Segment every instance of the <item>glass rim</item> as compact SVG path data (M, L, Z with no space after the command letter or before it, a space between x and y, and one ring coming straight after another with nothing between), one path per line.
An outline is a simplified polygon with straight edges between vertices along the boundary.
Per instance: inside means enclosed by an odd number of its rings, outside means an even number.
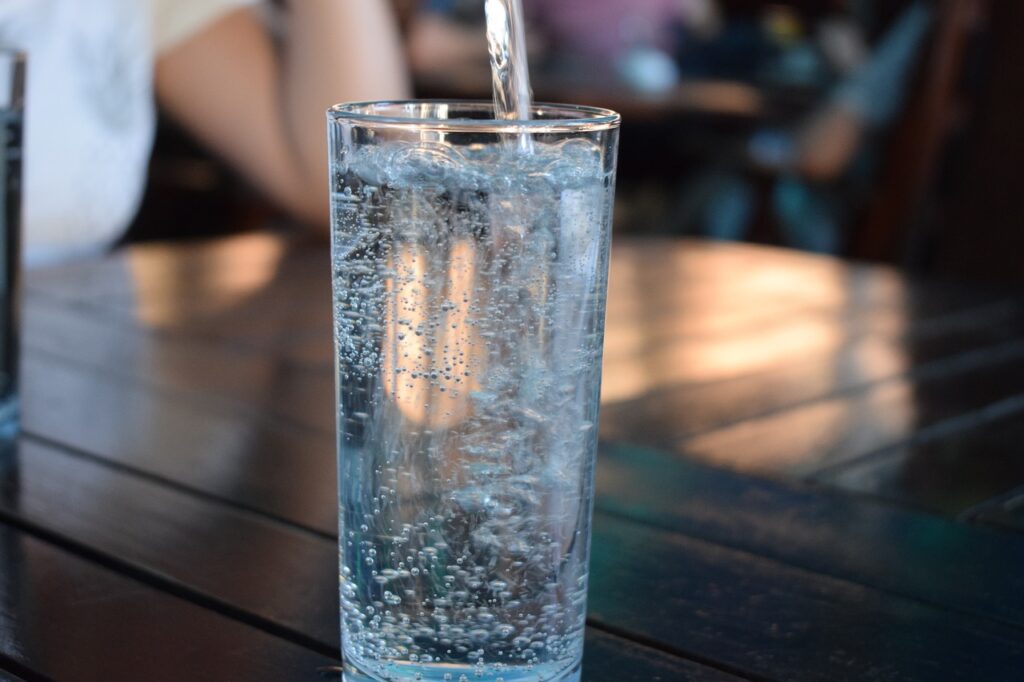
M350 121L369 127L394 127L415 128L447 132L540 133L556 133L598 131L618 128L622 117L614 110L584 105L538 102L532 104L531 111L539 113L554 113L558 115L548 118L538 118L526 120L493 118L493 103L486 100L412 99L350 102L335 104L327 109L328 121ZM407 116L373 112L387 108L397 110L419 105L445 105L455 108L491 112L491 118L438 118L412 114Z

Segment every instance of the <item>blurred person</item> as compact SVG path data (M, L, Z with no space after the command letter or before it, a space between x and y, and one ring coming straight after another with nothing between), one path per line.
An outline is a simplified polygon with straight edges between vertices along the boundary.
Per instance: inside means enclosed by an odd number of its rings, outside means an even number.
M277 203L302 221L327 227L328 215L325 109L337 101L405 97L408 89L396 27L387 0L291 0L281 3L285 31L274 37L254 0L0 0L0 45L26 50L29 56L24 145L24 238L26 263L30 265L100 253L110 248L129 224L141 200L155 130L155 98L167 113Z
M826 105L819 110L797 136L795 166L802 175L810 180L829 181L839 176L851 161L866 134L886 127L897 115L903 103L910 70L923 43L932 18L932 10L926 2L914 2L899 17L873 50L856 49L863 56L846 67L844 76L834 89Z
M672 86L678 79L676 56L684 36L705 38L717 32L719 12L715 0L522 0L527 26L528 51L533 66L556 69L567 74L577 72L614 74L626 84L641 90L662 90ZM419 18L414 23L409 38L410 63L417 72L437 72L461 70L476 64L486 69L487 48L483 30L484 4L482 0L421 0Z
M484 0L421 0L410 26L407 39L407 52L411 68L418 73L440 73L466 69L477 71L486 76L489 69L487 47L483 26L484 16Z
M770 190L771 211L787 245L811 251L838 253L844 244L848 215L859 197L876 177L874 156L879 139L901 111L913 68L925 42L934 14L931 4L925 0L910 1L871 48L841 17L830 18L821 35L823 41L836 40L838 25L844 33L827 56L838 77L824 101L800 124L791 129L764 128L754 133L749 142L749 155L754 164L776 174ZM755 194L749 181L735 173L719 173L715 179L699 184L709 197L702 213L702 229L710 236L732 239L744 237L754 213Z
M831 188L841 184L857 195L876 177L874 155L877 137L891 125L903 106L912 67L921 51L934 14L928 2L920 0L910 4L870 51L864 51L862 60L850 66L825 103L794 133L792 156L787 161L787 172L775 188L774 199L780 225L790 243L816 251L838 252L846 237L844 217L850 210Z
M655 92L670 89L681 77L675 61L683 42L689 38L706 38L718 31L718 9L714 0L561 0L557 2L542 0L524 0L525 12L532 26L540 27L551 47L552 58L572 66L594 67L615 73L624 83L638 90Z
M685 27L690 33L705 34L716 32L718 21L718 10L714 0L560 0L556 3L545 0L523 0L526 14L529 20L542 29L555 50L576 59L607 64L611 64L638 45L660 50L667 54L674 54L678 47L678 28Z

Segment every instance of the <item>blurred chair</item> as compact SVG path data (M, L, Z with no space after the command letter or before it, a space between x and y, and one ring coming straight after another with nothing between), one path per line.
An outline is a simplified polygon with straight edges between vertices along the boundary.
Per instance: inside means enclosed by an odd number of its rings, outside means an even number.
M1024 29L1024 2L988 2L983 7L987 12L981 37L972 48L967 62L964 83L971 90L970 110L966 112L964 130L952 142L931 200L913 242L917 262L930 273L1019 288L1024 287L1024 218L1024 175L1021 171L1021 160L1024 156L1024 43L1020 38Z
M753 226L749 236L755 239L867 259L904 262L910 258L910 242L940 166L940 160L964 109L959 85L969 39L978 27L982 0L915 0L892 19L862 65L853 70L804 122L791 129L762 129L752 136L749 148L756 191L752 199Z
M742 162L727 162L711 170L712 181L703 191L708 197L697 218L699 229L710 236L776 243L817 252L848 253L869 199L876 189L891 133L914 94L911 75L928 45L936 15L928 0L905 1L879 33L879 37L869 46L864 18L846 11L834 14L824 13L817 15L817 53L832 61L826 68L832 74L808 109L776 120L766 120L750 133ZM776 62L784 65L792 52L807 53L806 39L779 53ZM723 211L734 203L745 206L743 210ZM725 214L733 215L733 224L721 217Z
M967 49L972 35L979 29L983 12L983 0L940 0L926 56L919 65L902 113L888 137L880 179L862 222L852 237L850 254L855 257L898 262L904 261L911 255L908 251L928 195L934 184L943 150L963 118L965 104L959 87Z

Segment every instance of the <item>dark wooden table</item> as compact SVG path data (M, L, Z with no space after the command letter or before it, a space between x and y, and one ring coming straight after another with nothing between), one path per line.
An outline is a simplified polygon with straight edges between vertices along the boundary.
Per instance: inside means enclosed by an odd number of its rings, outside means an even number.
M631 88L612 73L593 65L586 71L555 72L531 69L532 86L537 101L571 102L613 109L629 121L671 120L690 115L710 115L760 120L776 119L783 113L806 109L808 101L815 99L810 89L787 89L762 87L741 81L706 78L685 78L665 91L645 92ZM465 63L461 68L446 68L442 71L421 71L414 74L417 93L431 98L452 99L487 99L492 89L491 77L487 63Z
M893 271L764 248L671 241L620 240L614 245L585 680L621 682L663 680L1023 680L1024 659L1024 298L909 281ZM103 260L29 274L24 304L23 437L0 457L0 678L32 680L316 680L338 662L333 405L328 257L324 250L258 234L205 244L137 246Z

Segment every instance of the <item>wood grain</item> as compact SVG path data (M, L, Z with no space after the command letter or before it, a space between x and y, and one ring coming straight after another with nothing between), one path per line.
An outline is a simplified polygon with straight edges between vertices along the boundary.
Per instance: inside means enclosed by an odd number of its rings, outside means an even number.
M940 427L949 420L963 419L969 415L1024 394L1024 341L1012 341L994 348L984 349L909 377L902 377L831 398L797 406L686 439L677 446L679 452L696 459L745 471L792 476L803 476L910 439L923 430Z
M986 501L1000 497L1012 490L1024 479L1024 418L1024 397L1019 405L1009 404L1003 415L979 421L967 429L951 434L942 433L909 445L894 448L818 476L817 480L849 490L865 493L947 516L957 516Z
M620 445L604 445L598 456L596 508L605 512L663 528L923 602L1024 626L1024 603L1007 595L1024 594L1024 578L1016 568L1024 563L1024 538L1008 538L1005 534L811 486L755 479L681 460L667 453Z
M996 503L989 506L973 518L977 521L994 525L998 527L1024 533L1024 487L1019 487Z
M318 680L317 667L330 664L332 660L80 559L0 524L0 552L5 570L0 573L0 647L4 656L42 676L63 680L147 680L175 682L182 680Z
M591 569L590 619L597 624L608 623L680 653L694 652L752 676L785 680L945 680L1012 679L1024 667L1024 631L927 606L851 583L792 568L757 556L599 515L595 519L595 538Z
M832 320L827 334L836 341L832 349L803 353L767 369L722 380L685 382L645 393L639 398L602 404L601 431L603 439L666 448L680 440L747 419L867 387L875 383L919 372L934 372L961 355L997 347L1024 336L1024 305L997 303L974 310L953 313L926 321L919 319L908 320L909 329L900 334L885 331L860 333ZM704 353L731 357L733 353L710 342ZM800 334L800 322L789 328L796 335ZM759 337L753 332L748 343L753 346ZM689 363L684 355L678 362Z
M23 358L22 429L46 440L177 485L182 485L243 507L253 509L329 535L336 532L335 455L333 437L270 420L256 411L243 415L227 408L220 410L206 402L174 399L131 382L52 359L45 361L27 353Z

